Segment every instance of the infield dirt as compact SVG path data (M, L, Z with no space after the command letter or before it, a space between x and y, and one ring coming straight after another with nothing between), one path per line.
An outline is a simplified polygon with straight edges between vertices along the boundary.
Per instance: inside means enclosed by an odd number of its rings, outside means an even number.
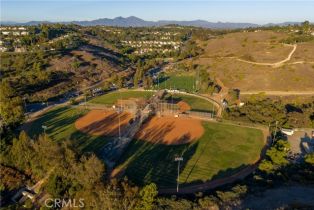
M117 112L113 111L96 110L92 110L84 116L78 119L75 123L75 127L79 130L84 133L87 133L94 136L102 136L100 135L109 136L117 136L119 131L119 116L120 118L120 124L122 132L124 130L123 129L129 122L132 118L131 114L127 112L125 112L118 114Z
M135 138L141 140L147 141L153 143L157 143L171 145L175 145L188 143L199 139L204 133L204 129L200 120L183 117L176 117L168 116L158 117L156 116L151 118L148 122L143 125L140 131L136 134Z

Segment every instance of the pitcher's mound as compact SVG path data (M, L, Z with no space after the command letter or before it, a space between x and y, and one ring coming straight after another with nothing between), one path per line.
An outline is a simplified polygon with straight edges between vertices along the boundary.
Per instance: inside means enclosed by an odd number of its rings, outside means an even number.
M75 127L82 132L90 134L90 135L99 136L103 135L108 136L117 136L119 133L119 115L120 117L120 128L123 132L123 128L129 123L132 118L132 114L125 112L123 112L119 114L117 112L113 111L96 110L92 110L84 116L78 119L75 123Z
M204 129L202 125L200 120L188 118L179 118L168 116L163 117L154 117L142 126L141 130L136 134L135 138L138 139L148 141L154 143L169 144L167 145L178 144L184 144L198 139L204 134Z

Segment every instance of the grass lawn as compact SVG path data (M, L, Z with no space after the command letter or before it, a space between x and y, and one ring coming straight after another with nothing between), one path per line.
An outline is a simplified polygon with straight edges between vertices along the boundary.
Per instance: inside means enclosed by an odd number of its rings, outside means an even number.
M85 152L89 151L93 151L97 154L98 150L110 140L109 138L92 136L85 134L81 132L76 129L74 124L77 119L84 115L88 111L81 109L77 108L63 107L58 107L47 112L36 120L25 126L26 128L26 132L32 137L38 136L40 134L44 133L44 130L42 128L42 124L48 127L46 131L47 135L51 138L56 141L60 141L69 140L73 143L75 147L81 151Z
M194 183L202 182L221 177L227 176L256 161L259 157L263 144L263 135L260 130L217 123L203 122L205 129L205 133L199 140L191 144L179 145L171 145L153 144L138 140L133 141L124 155L121 159L119 167L126 167L126 174L131 180L137 184L142 185L154 182L160 187L175 187L177 174L177 163L173 161L175 156L179 155L183 156L184 160L181 164L180 177L180 184L187 185Z
M195 77L194 75L175 74L173 73L165 76L165 78L160 78L159 83L159 89L172 89L183 90L188 92L192 92L194 91ZM158 89L157 84L155 84L155 88Z
M91 103L95 103L113 105L119 99L139 98L143 98L147 99L151 97L154 93L155 92L149 91L115 91L117 92L112 92L95 98L89 101Z

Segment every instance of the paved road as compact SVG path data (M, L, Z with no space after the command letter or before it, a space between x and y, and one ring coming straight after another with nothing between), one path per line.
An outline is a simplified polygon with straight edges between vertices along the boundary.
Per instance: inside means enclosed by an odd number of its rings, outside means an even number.
M285 186L267 190L259 195L250 195L243 200L241 204L233 209L253 209L257 210L284 209L314 209L314 186L308 185L309 186L295 185L290 186Z
M285 96L302 95L314 95L314 91L265 91L261 90L259 91L242 91L241 90L240 95L249 95L262 93L266 95L281 96Z

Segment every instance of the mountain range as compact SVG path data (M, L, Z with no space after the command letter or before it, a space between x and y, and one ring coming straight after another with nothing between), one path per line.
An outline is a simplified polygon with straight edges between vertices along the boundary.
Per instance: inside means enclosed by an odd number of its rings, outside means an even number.
M32 21L23 23L19 23L10 21L1 22L1 25L23 25L30 26L28 25L49 24L57 23L70 24L75 24L83 26L98 26L96 25L105 26L131 27L144 27L159 26L163 26L173 24L183 26L191 26L208 28L219 29L224 29L247 28L252 27L271 26L278 25L282 26L284 25L301 24L298 22L287 22L276 24L271 23L263 25L256 24L250 23L245 23L223 22L211 22L204 20L179 21L173 20L146 21L135 16L125 17L118 17L111 19L107 18L103 18L94 20L86 21L75 21L61 22L39 21Z

